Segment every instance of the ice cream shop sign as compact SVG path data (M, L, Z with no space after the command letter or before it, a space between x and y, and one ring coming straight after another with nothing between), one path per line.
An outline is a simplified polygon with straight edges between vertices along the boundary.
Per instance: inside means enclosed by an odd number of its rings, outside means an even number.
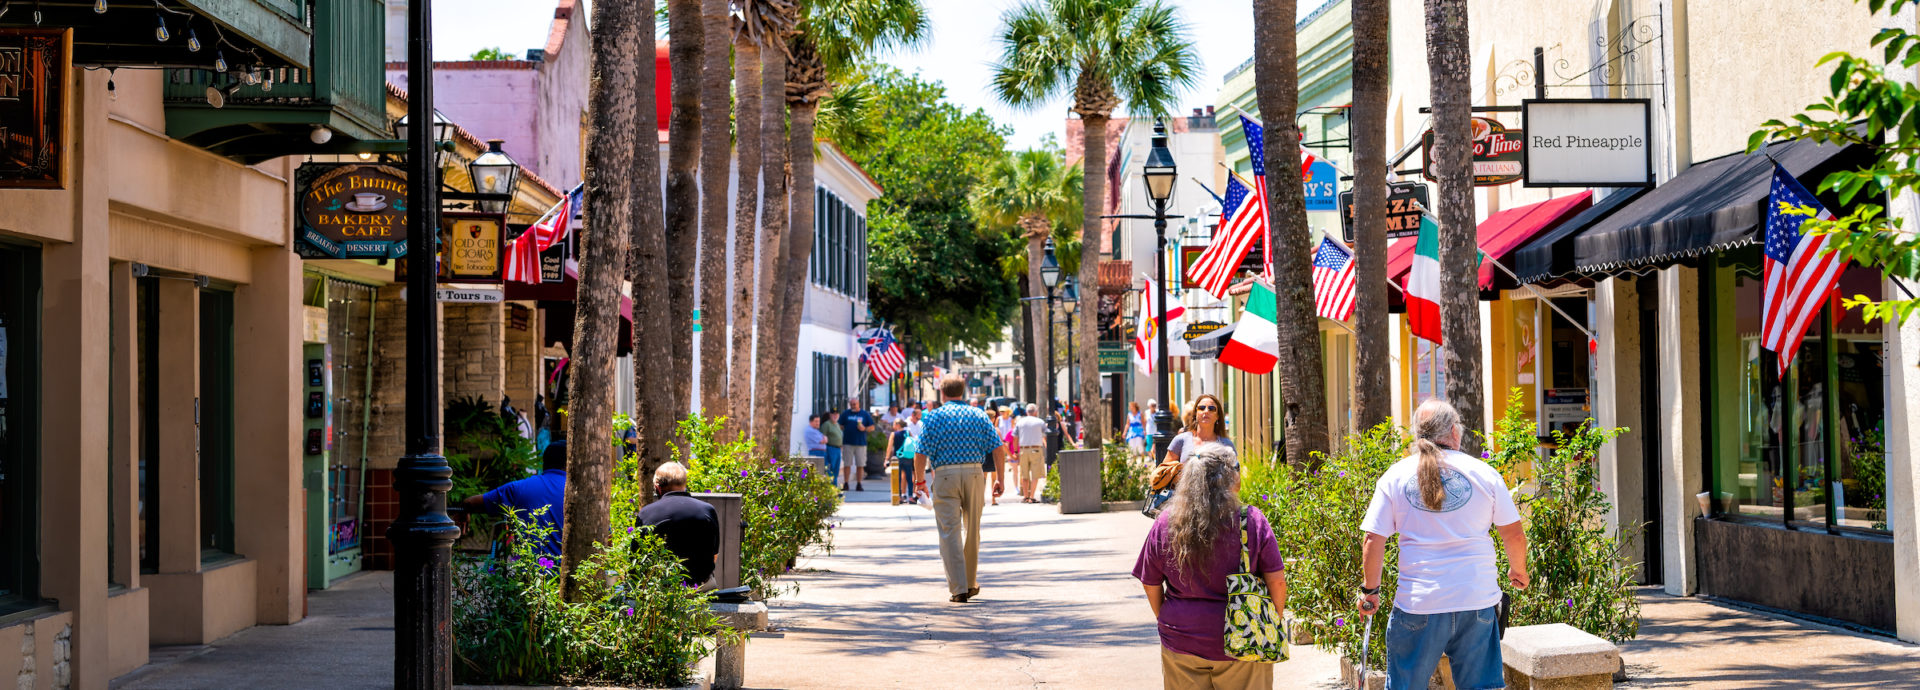
M351 258L398 258L406 253L406 208L407 186L404 172L389 166L306 164L295 173L300 195L297 235L299 253L306 258L336 259Z

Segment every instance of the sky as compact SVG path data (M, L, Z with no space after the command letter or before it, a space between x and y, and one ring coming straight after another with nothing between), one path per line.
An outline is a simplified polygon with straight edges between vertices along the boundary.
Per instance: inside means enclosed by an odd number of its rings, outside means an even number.
M999 50L993 39L1002 13L1022 0L923 0L931 12L931 39L917 50L883 55L882 61L946 84L950 100L968 108L983 108L995 121L1013 128L1007 145L1016 149L1037 146L1048 133L1063 137L1068 104L1064 96L1033 110L1016 111L998 102L990 93L991 62ZM480 48L500 47L510 54L524 55L525 49L544 46L555 2L551 0L460 0L457 11L435 12L435 51L437 60L463 59ZM1177 114L1214 103L1224 75L1252 55L1251 3L1246 0L1171 0L1182 11L1201 61L1201 76L1196 87L1175 100ZM1299 0L1299 16L1304 17L1323 3L1317 0ZM442 1L435 7L452 9L455 4Z

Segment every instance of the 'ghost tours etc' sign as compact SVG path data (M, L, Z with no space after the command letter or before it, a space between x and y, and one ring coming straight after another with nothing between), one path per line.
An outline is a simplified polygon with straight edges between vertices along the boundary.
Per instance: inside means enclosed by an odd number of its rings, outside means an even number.
M337 259L358 258L396 258L406 254L406 213L407 185L405 173L390 166L305 164L296 173L297 187L300 191L296 249L305 258Z
M1522 179L1525 143L1524 131L1518 129L1510 130L1491 118L1475 117L1471 119L1471 155L1474 186L1496 186L1508 184ZM1423 176L1434 181L1431 157L1435 135L1430 128L1423 137Z
M1419 208L1430 208L1427 184L1409 181L1389 183L1386 216L1386 234L1389 239L1418 235L1422 213ZM1340 213L1345 240L1350 243L1354 242L1353 225L1353 191L1340 193Z
M70 29L0 28L0 188L64 189L64 147L65 119L70 66L71 36Z

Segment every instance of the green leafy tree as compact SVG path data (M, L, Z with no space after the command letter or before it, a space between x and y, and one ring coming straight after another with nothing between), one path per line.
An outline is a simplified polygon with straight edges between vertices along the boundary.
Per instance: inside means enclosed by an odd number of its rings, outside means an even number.
M1920 34L1897 25L1882 29L1871 41L1883 54L1864 56L1842 51L1827 54L1816 64L1833 68L1829 81L1830 95L1785 120L1770 120L1749 138L1748 151L1756 151L1769 141L1805 139L1823 143L1866 146L1872 153L1871 163L1861 168L1830 173L1819 184L1815 192L1832 192L1853 211L1829 221L1815 218L1808 206L1786 210L1810 217L1802 227L1806 232L1828 235L1828 249L1845 260L1879 268L1887 277L1920 282L1920 234L1887 212L1886 199L1920 193L1920 91L1914 68L1920 64ZM1903 322L1920 309L1920 302L1910 290L1903 299L1874 300L1864 295L1841 296L1844 307L1861 310L1865 319ZM1920 6L1920 0L1865 0L1872 13L1887 13L1890 22L1907 6Z
M874 92L870 118L875 133L868 142L846 142L843 150L887 192L868 205L870 304L875 316L891 324L913 352L938 352L956 343L978 349L998 340L1018 304L1015 283L996 269L1009 248L1001 237L981 229L969 210L967 194L1003 156L1005 131L981 110L967 111L946 100L945 86L888 68L876 68L869 80Z
M479 50L470 55L469 60L474 61L499 61L516 59L513 55L506 52L501 47L488 47Z
M1134 116L1145 117L1169 113L1175 94L1198 83L1199 67L1198 55L1177 10L1159 0L1027 0L1004 15L998 37L1002 52L991 83L996 96L1011 106L1034 109L1070 93L1072 110L1082 121L1084 185L1081 224L1082 237L1097 238L1106 194L1104 175L1107 167L1106 127L1114 112L1124 104ZM1097 319L1084 319L1078 324L1079 366L1086 371L1098 371ZM1101 242L1084 242L1079 282L1083 286L1097 286ZM1102 406L1092 405L1085 410L1088 438L1104 438L1110 430ZM1099 376L1087 376L1082 379L1080 398L1091 402L1101 399Z
M1032 332L1040 332L1047 328L1047 289L1041 275L1045 242L1056 227L1073 223L1081 214L1083 171L1067 164L1058 148L1041 148L1006 155L993 166L988 174L971 192L969 204L976 221L988 231L1006 233L1019 238L1025 246L1024 257L1014 252L1008 259L1022 258L1027 300L1024 311ZM1029 338L1025 344L1027 362L1051 362L1048 351L1053 346L1050 337ZM1056 256L1065 252L1056 243ZM1015 261L1006 261L1002 266L1010 268Z

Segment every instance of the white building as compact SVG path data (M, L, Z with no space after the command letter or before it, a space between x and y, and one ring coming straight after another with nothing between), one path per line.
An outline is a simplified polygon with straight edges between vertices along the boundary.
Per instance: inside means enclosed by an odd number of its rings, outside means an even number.
M871 325L867 295L867 203L883 194L879 185L832 144L822 142L817 151L815 167L815 216L812 264L800 328L790 437L797 453L804 450L803 432L809 416L829 408L844 408L849 397L866 391L873 381L861 364L855 333Z

